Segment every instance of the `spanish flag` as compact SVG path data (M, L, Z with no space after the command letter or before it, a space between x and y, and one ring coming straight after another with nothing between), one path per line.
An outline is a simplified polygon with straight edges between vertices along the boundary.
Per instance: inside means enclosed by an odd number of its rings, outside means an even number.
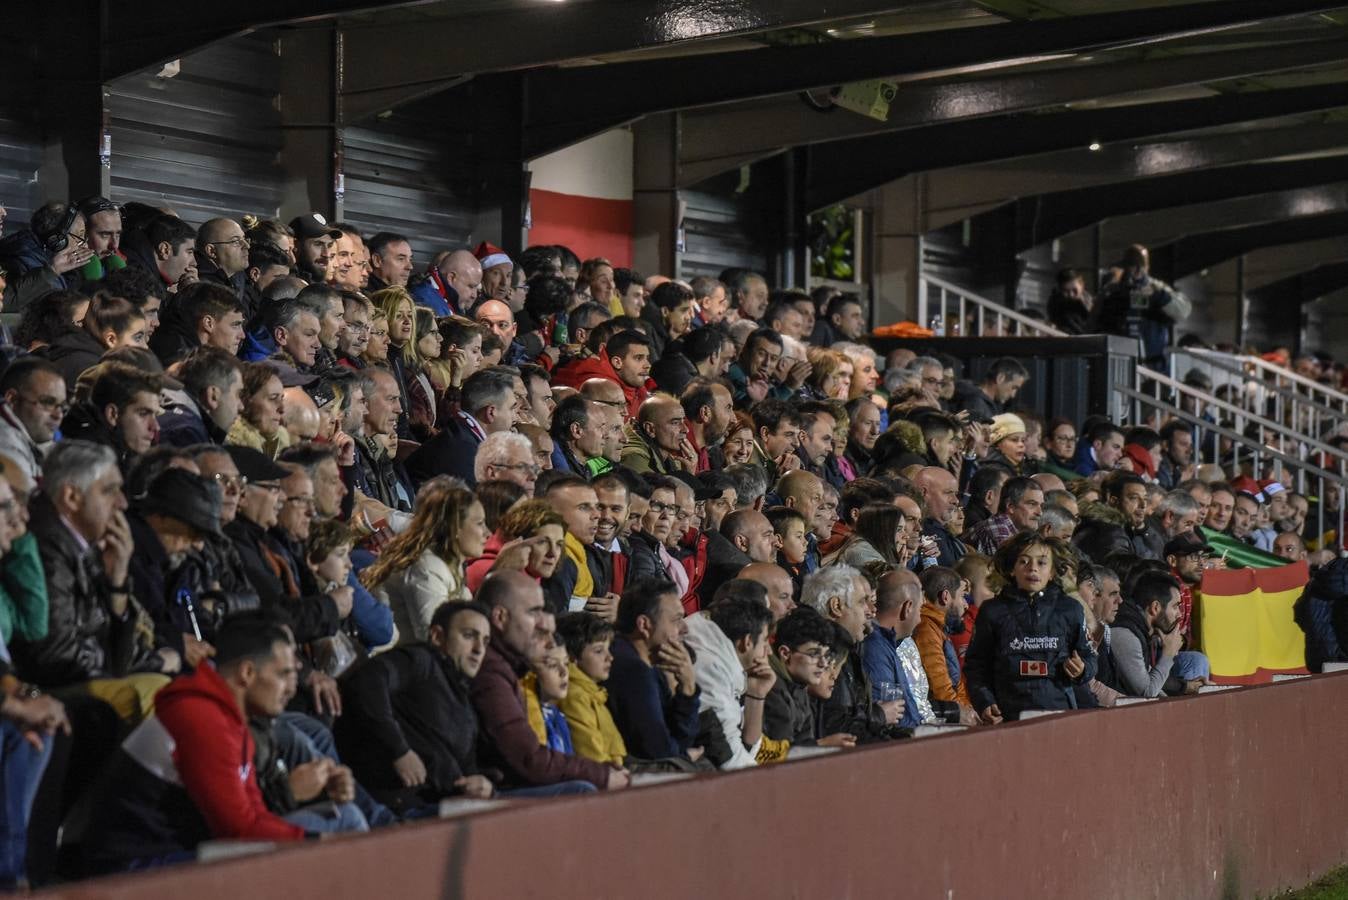
M1304 636L1294 621L1292 608L1310 579L1306 561L1271 567L1204 572L1200 596L1196 598L1202 650L1209 657L1212 679L1215 683L1250 684L1268 682L1275 673L1305 673Z

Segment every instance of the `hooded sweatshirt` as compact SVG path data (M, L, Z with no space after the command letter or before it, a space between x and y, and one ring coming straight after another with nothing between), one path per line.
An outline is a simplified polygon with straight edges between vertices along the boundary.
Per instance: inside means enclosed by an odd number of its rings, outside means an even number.
M640 387L633 387L621 379L613 368L606 355L602 352L595 356L576 360L560 367L553 372L553 384L579 390L585 381L594 378L602 378L617 383L623 391L627 404L627 417L634 420L642 403L650 394L650 389L654 383L647 379L647 383Z
M164 860L193 850L200 843L211 838L275 841L293 841L305 837L305 831L268 811L258 785L253 763L256 746L236 697L212 665L202 664L191 674L176 678L156 695L156 712L129 735L119 751L109 783L112 792L97 808L87 846L99 870L123 868L135 860Z
M735 645L705 613L699 612L685 618L688 630L686 644L694 654L694 669L701 694L701 708L710 710L715 714L731 753L730 758L721 764L721 769L735 769L755 766L762 738L749 748L745 747L742 734L743 714L743 696L746 690L746 674L735 650Z

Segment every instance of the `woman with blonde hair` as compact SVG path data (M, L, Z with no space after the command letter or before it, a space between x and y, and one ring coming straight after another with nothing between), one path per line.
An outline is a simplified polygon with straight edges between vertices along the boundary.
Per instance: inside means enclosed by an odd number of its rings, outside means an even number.
M416 346L417 342L415 305L409 292L402 286L391 286L373 294L370 299L376 310L382 311L387 321L388 331L387 358L385 365L394 375L399 386L402 412L398 419L397 432L399 438L412 439L409 412L412 406L408 387L412 376L410 371L416 364Z
M414 309L414 339L404 347L403 357L406 365L406 382L409 401L408 417L413 436L420 441L425 441L436 433L437 410L444 387L437 389L431 378L427 363L439 357L443 340L437 327L434 313L428 308L419 306Z
M822 347L810 347L805 354L813 369L806 380L805 388L809 390L811 399L848 401L853 373L853 363L846 354Z
M471 491L450 476L438 476L427 482L417 494L414 513L410 524L383 549L376 562L363 572L361 580L380 600L391 607L401 643L427 640L432 615L445 601L465 601L471 599L464 575L465 561L482 556L488 536L484 510Z

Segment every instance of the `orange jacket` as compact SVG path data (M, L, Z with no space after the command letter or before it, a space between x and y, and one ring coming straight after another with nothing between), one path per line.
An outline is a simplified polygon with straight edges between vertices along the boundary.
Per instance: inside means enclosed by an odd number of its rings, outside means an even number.
M953 686L948 667L944 646L948 640L945 630L945 610L924 601L921 611L921 619L912 637L921 655L923 667L927 675L932 696L938 700L949 702L954 701L963 706L972 706L962 677L958 689Z

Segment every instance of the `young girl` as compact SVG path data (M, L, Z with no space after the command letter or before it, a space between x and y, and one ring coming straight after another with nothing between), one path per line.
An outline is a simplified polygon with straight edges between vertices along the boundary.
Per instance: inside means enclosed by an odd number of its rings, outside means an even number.
M625 744L607 705L607 692L602 686L609 678L613 657L610 648L614 633L613 626L594 613L578 612L564 615L557 621L557 637L565 646L569 659L569 690L559 703L571 730L573 745L577 754L598 762L621 766L627 754Z

